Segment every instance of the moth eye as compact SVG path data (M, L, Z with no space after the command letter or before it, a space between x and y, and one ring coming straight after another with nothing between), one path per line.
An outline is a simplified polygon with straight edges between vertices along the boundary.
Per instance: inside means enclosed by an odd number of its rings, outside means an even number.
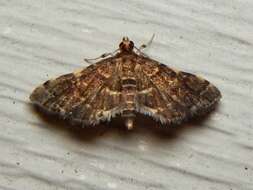
M134 45L133 41L130 41L130 47L133 48L134 46Z
M123 46L123 42L122 41L119 45L119 47L122 47Z

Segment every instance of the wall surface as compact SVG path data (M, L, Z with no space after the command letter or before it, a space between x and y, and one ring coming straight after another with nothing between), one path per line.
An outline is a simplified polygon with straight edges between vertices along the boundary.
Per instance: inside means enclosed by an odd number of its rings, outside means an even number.
M0 0L0 158L0 189L7 190L21 189L40 190L80 190L120 189L125 190L181 190L185 189L200 190L253 190L253 116L253 0L159 0L155 1L133 0L120 1L80 0L37 0ZM144 120L136 130L128 132L121 128L110 128L96 131L90 130L73 131L63 124L43 118L34 111L29 102L29 95L36 86L49 79L87 66L82 58L94 58L105 52L111 52L117 48L122 36L128 35L138 46L149 40L154 32L156 36L154 42L145 52L151 57L169 66L205 77L221 90L223 98L215 112L200 122L191 122L176 129L172 129L164 135L153 131L150 123Z

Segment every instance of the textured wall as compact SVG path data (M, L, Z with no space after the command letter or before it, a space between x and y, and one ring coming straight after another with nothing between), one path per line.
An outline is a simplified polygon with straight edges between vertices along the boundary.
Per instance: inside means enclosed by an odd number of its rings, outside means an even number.
M167 189L180 190L184 189L205 190L246 190L253 189L253 110L253 2L249 0L173 0L141 1L57 0L43 0L39 1L29 0L0 0L0 164L0 189L12 190L17 189L46 190L65 189L109 189L142 190ZM219 87L224 97L216 111L203 121L191 123L171 131L169 135L160 135L145 127L150 124L144 121L141 127L127 134L123 129L110 129L97 132L85 130L78 133L68 129L62 124L44 120L34 112L29 104L29 95L36 86L46 80L85 66L83 58L93 58L105 52L110 52L116 49L122 36L127 35L138 44L148 41L153 33L157 34L154 43L145 52L153 58L173 67L203 76Z

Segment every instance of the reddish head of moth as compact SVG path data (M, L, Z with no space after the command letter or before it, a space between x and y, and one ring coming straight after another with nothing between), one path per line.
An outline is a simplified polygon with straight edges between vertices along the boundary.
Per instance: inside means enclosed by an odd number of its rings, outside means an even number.
M123 38L120 44L119 45L120 51L123 52L132 52L133 48L134 48L134 44L132 40L131 42L128 37L123 37Z

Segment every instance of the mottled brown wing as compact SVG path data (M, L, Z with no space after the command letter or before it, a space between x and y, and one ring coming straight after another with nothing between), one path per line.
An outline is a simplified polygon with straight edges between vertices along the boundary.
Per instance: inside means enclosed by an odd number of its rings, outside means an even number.
M139 80L137 102L137 111L149 115L164 124L179 124L195 115L200 115L206 113L211 110L221 97L221 95L218 89L206 80L189 73L174 70L166 66L148 58L144 58L140 61L141 65L138 74Z
M109 120L118 113L121 113L121 101L120 82L115 74L117 71L117 66L109 58L95 64L91 65L79 72L67 74L46 82L34 90L30 97L31 101L36 104L47 112L60 115L60 116L69 120L74 123L81 123L84 125L94 125L104 120Z

